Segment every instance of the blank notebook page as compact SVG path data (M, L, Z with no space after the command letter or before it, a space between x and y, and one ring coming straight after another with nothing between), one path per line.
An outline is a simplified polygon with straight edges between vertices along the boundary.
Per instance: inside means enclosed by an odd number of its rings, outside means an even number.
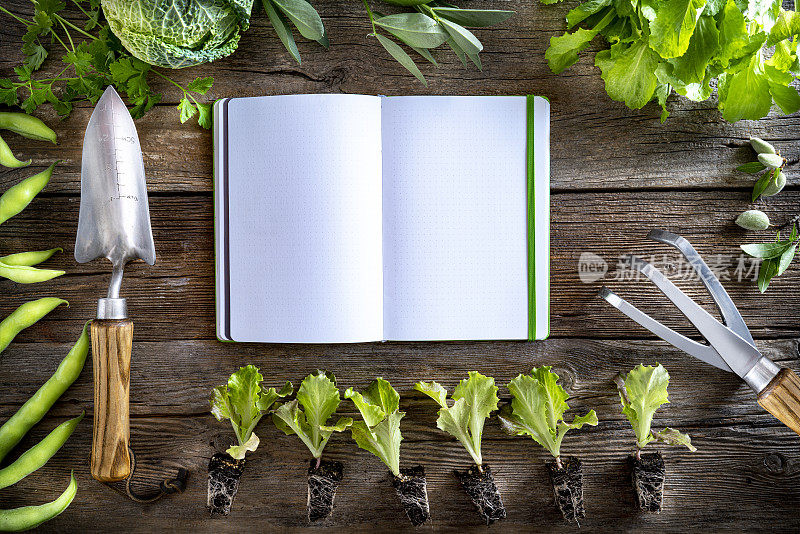
M384 339L396 340L528 339L528 325L526 97L443 97L384 97L382 106L383 170Z
M381 111L380 97L352 95L296 95L232 99L229 103L228 116L229 177L230 287L231 336L237 341L308 342L356 342L382 339Z

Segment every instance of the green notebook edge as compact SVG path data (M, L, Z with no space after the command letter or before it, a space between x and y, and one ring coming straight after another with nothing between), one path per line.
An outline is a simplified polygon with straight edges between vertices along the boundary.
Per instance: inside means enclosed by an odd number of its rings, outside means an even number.
M545 332L537 331L537 298L536 275L536 233L537 215L536 192L536 131L535 127L536 95L526 95L527 145L527 207L528 271L528 341L547 339L550 332L549 271L543 274L548 278L546 295L538 295L544 299L547 324ZM550 226L550 216L549 209L546 210L548 233ZM550 170L548 164L546 170L548 189L550 178ZM550 255L550 244L548 239L546 245L548 262ZM546 147L549 152L549 138ZM548 102L547 97L539 97ZM549 207L549 194L548 196L548 209Z

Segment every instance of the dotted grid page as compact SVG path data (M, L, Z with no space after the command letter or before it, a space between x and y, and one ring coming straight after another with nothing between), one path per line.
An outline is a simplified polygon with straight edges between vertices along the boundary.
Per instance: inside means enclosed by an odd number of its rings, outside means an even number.
M384 337L391 340L528 339L526 97L432 97L388 97L382 101L384 244Z
M352 95L292 95L232 99L229 104L229 143L231 334L235 341L319 343L382 340L381 106L379 97Z

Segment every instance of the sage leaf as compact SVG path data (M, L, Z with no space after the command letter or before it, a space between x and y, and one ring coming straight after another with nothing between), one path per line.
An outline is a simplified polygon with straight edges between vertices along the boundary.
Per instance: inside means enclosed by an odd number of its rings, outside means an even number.
M421 13L400 13L382 17L375 20L375 24L384 29L408 45L421 48L434 48L444 43L448 37L447 32L432 18Z
M736 166L736 170L750 174L756 174L762 171L766 168L763 164L757 161L752 161L754 162L749 162L737 167Z
M290 28L284 15L276 10L271 0L263 0L263 4L268 17L279 38L294 59L301 65L301 57Z
M794 243L782 253L779 260L776 276L783 274L787 269L791 263L796 253L797 243Z
M324 26L319 15L312 5L305 0L269 0L280 9L296 27L301 35L306 38L311 40L318 41L322 40L325 36Z
M773 259L765 259L759 266L758 284L759 292L764 293L768 287L771 280L777 273L778 265L777 260Z
M488 27L503 22L512 16L516 12L507 10L497 10L465 9L442 7L436 7L432 9L437 15L448 20L466 27Z
M411 57L398 45L388 38L382 35L376 33L375 36L381 44L392 56L396 60L410 72L427 87L427 82L419 69Z
M436 60L432 55L428 49L416 47L411 47L412 49L435 66L438 66L438 62Z
M793 244L792 241L777 241L779 242L742 245L739 247L749 255L757 258L768 259L776 258L780 256Z
M440 23L445 29L450 36L465 53L469 57L476 55L484 48L475 35L464 27L460 25L445 19L441 19Z
M468 67L466 55L462 49L458 46L452 38L449 38L446 42L448 45L455 53L460 60L464 67L466 68Z
M478 69L480 71L482 71L482 64L480 58L476 52L476 54L472 54L466 53L469 58Z

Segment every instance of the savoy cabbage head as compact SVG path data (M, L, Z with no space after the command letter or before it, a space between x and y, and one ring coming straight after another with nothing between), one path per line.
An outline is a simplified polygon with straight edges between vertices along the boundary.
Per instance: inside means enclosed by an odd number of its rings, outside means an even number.
M132 55L150 64L171 68L187 67L214 60L231 54L237 47L241 32L247 29L254 0L102 0L101 4L106 18L112 31Z

